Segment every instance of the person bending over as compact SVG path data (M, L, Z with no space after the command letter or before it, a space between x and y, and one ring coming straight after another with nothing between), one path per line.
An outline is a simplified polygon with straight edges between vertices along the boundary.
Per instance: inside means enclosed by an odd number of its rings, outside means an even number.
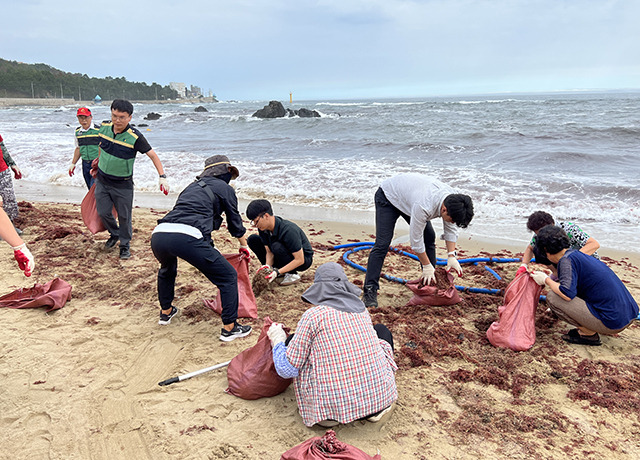
M282 378L292 378L297 402L302 419L306 426L317 424L326 427L361 419L376 421L391 408L398 396L395 380L396 364L393 357L393 339L391 333L384 325L378 324L374 327L369 313L360 299L361 290L349 282L341 266L333 261L322 265L316 270L314 284L301 295L304 301L314 305L302 315L294 334L288 339L281 324L273 323L267 332L272 344L275 369Z
M529 216L527 222L527 229L535 234L526 248L522 260L522 264L517 274L522 272L528 270L528 265L535 256L536 262L550 267L555 271L555 266L548 260L544 254L537 250L536 243L536 237L540 229L548 225L555 225L555 221L551 215L544 211L536 211ZM568 237L570 242L570 248L575 249L599 259L599 256L596 251L600 246L597 240L589 235L576 224L571 222L560 221L557 225L564 230Z
M622 282L610 268L603 262L578 250L570 248L570 239L561 227L553 225L549 225L539 230L536 245L552 263L557 264L557 274L559 281L552 280L544 271L534 271L531 276L540 285L549 287L551 291L547 297L547 302L554 313L561 319L576 327L561 337L569 343L591 345L602 345L599 334L612 335L618 333L627 328L638 315L638 305Z
M410 225L410 246L418 257L422 266L422 283L427 284L435 281L436 250L434 229L430 221L438 217L442 218L444 229L444 238L448 252L447 271L454 270L461 276L462 270L457 260L456 243L458 236L458 227L466 229L474 215L472 200L469 196L457 193L449 186L433 178L417 174L402 174L383 181L375 194L376 226L376 239L369 255L364 285L364 302L367 307L378 307L377 294L379 287L379 280L385 258L392 240L397 220L400 216Z
M237 324L238 298L237 272L218 250L214 248L211 232L220 228L223 220L221 214L225 214L229 233L239 240L241 254L251 257L246 245L245 230L237 206L237 198L234 190L228 183L239 175L238 169L231 165L227 157L222 155L215 155L205 160L205 168L196 181L187 186L180 194L173 209L159 221L152 234L151 247L154 255L161 265L158 274L158 296L161 310L159 324L166 326L179 311L173 306L175 282L177 274L177 259L181 258L202 272L220 291L222 306L221 318L223 323L220 340L229 341L249 335L252 327Z
M262 264L258 272L268 267L273 269L267 278L270 283L280 276L285 275L279 285L290 285L300 280L299 272L306 270L310 267L313 261L313 250L307 236L299 226L292 222L274 215L270 202L263 199L251 201L247 207L246 212L247 217L258 230L258 235L251 235L248 239L248 245Z

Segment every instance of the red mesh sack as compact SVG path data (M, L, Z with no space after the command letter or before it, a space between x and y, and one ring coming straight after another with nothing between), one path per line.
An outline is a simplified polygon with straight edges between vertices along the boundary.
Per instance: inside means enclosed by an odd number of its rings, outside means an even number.
M91 233L95 234L106 230L100 217L97 212L95 194L96 183L95 181L81 202L81 213L83 221ZM117 217L117 213L114 206L112 213L116 219Z
M231 254L222 254L225 258L234 268L238 274L237 279L239 299L238 310L238 317L245 318L257 318L258 316L256 300L252 288L252 282L249 276L249 259L237 253ZM214 299L203 299L204 305L210 308L218 314L222 314L222 305L219 291Z
M284 379L277 374L273 360L271 343L266 333L273 321L268 316L264 318L264 323L256 345L244 351L232 359L227 369L228 387L225 392L244 399L251 400L278 395L287 389L293 379ZM289 328L285 328L285 332L289 332Z
M435 272L436 280L435 285L422 285L420 280L407 281L406 286L415 294L409 301L406 306L422 305L439 306L453 305L461 301L459 294L453 282L454 278L452 274L447 272L443 269L438 268Z
M36 283L33 288L21 288L10 293L0 297L0 307L15 308L32 308L44 306L50 307L46 312L62 308L71 297L72 286L59 278L56 278L45 284L40 284Z
M536 339L535 322L535 313L542 288L530 277L527 271L517 276L509 285L505 291L504 304L498 308L499 320L492 323L486 334L489 341L495 346L509 348L515 351L522 351L530 349L534 344Z
M287 451L282 455L280 460L323 460L327 459L336 460L381 460L382 457L378 454L372 457L367 454L363 451L355 447L338 440L333 430L329 430L321 437L313 437L294 447Z

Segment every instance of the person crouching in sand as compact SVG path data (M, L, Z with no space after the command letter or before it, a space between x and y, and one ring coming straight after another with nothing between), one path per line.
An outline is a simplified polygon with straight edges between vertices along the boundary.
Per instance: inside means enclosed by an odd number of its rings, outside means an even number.
M227 342L250 334L252 327L237 323L238 304L239 300L236 270L214 246L210 233L220 228L223 220L221 214L225 214L229 233L238 240L240 245L239 252L246 257L250 257L245 236L246 231L237 207L237 197L229 182L239 176L238 169L230 164L229 159L223 155L215 155L206 160L203 172L181 192L173 209L159 221L152 234L151 247L154 255L161 265L158 274L158 296L161 309L159 325L167 325L178 312L177 308L173 306L175 282L177 274L177 259L181 258L199 270L219 289L222 303L221 317L223 324L219 340Z
M611 335L618 333L627 328L638 315L638 305L617 275L603 262L578 250L570 249L570 241L564 230L552 224L539 230L537 237L537 247L552 263L557 264L557 274L559 281L553 281L546 272L536 271L530 276L540 285L549 287L551 291L547 297L547 302L554 313L561 319L577 327L561 337L568 343L601 346L600 334Z
M294 378L294 388L301 417L306 426L317 424L327 427L363 419L375 422L390 411L398 396L395 380L395 372L398 368L393 357L393 341L391 333L384 325L378 324L374 327L371 317L360 298L361 290L349 282L341 266L333 261L322 265L316 270L314 284L302 294L302 300L314 305L303 314L293 335L288 338L281 324L273 323L267 332L272 345L275 369L282 378Z

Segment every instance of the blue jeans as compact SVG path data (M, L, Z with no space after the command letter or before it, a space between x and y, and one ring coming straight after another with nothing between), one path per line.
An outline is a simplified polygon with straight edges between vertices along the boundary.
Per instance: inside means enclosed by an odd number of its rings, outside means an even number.
M375 194L376 222L376 237L375 242L370 252L368 260L364 286L373 289L377 292L379 288L379 280L384 262L392 240L397 220L400 216L408 223L410 223L410 217L402 212L391 203L388 200L382 189L380 187ZM427 222L423 235L426 253L431 263L435 267L436 263L435 232L431 223Z
M91 160L82 160L82 169L83 177L88 188L89 190L95 181L95 178L91 176L90 172L91 168L92 162Z

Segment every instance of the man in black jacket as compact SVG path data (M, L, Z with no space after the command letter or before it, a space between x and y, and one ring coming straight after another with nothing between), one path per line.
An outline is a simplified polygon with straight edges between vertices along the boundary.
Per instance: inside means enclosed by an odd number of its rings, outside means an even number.
M222 213L225 214L229 233L238 240L240 247L239 252L250 258L245 235L246 231L237 207L237 199L234 189L229 185L229 181L239 176L238 169L230 164L229 159L223 155L215 155L206 160L204 169L195 182L186 187L180 194L173 209L159 221L152 234L151 245L154 255L161 264L158 274L158 296L161 309L159 324L167 326L178 311L173 305L175 282L177 271L177 259L181 258L195 267L219 288L222 304L221 318L223 323L220 338L223 342L250 335L251 327L237 324L238 299L237 272L215 247L210 232L219 229L222 223Z

